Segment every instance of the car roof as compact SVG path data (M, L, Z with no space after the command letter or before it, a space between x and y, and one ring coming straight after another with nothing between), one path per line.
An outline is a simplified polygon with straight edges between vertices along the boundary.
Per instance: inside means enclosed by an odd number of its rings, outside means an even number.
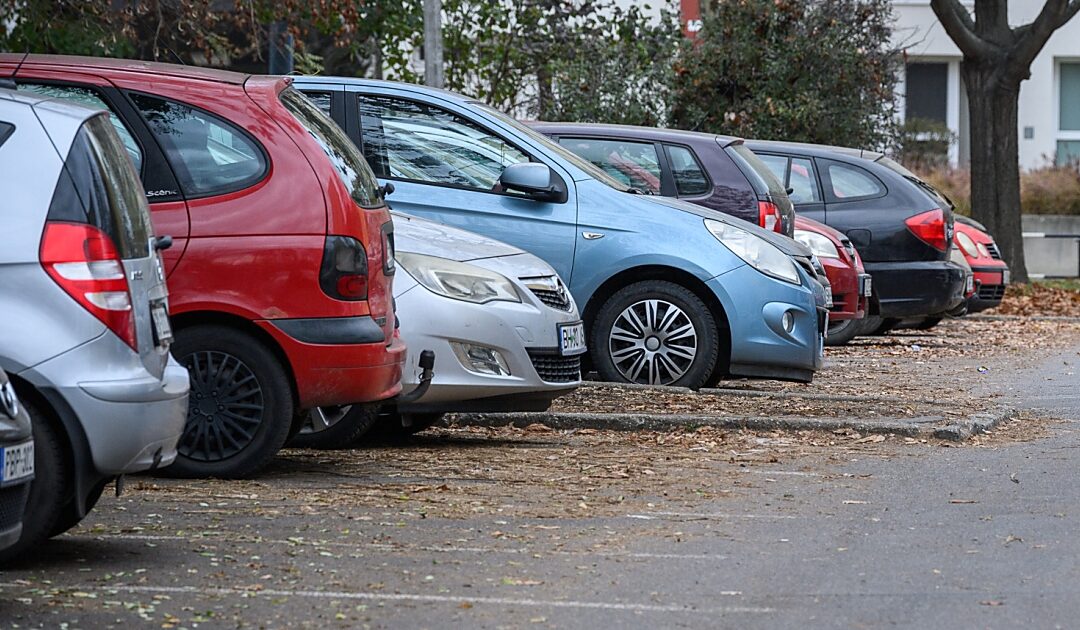
M77 121L82 121L94 115L98 110L65 99L41 95L34 93L0 88L0 105L6 105L23 106L40 110L47 110L54 115L65 116Z
M19 64L68 68L75 70L94 70L110 72L129 72L141 74L153 74L174 77L183 77L215 82L241 85L252 75L211 68L137 60L80 56L13 53L0 53L0 65Z
M687 138L693 138L715 140L725 146L742 141L738 137L701 132L628 125L534 121L525 121L528 125L539 131L557 134L587 133L591 135L609 135L622 137L674 142L685 142Z
M837 154L868 160L874 162L886 156L883 153L857 148L807 143L763 140L747 140L746 142L764 150L774 148L778 150L790 149L796 149L806 154L824 157L833 156Z
M353 77L313 75L294 76L293 78L301 82L322 83L328 83L380 88L398 89L424 95L437 96L445 100L460 103L482 103L482 101L453 91L421 85L396 81Z

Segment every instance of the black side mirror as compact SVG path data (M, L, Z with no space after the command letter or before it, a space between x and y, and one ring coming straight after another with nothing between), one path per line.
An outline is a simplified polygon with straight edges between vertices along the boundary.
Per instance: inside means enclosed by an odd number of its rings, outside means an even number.
M566 190L560 185L561 181L546 164L530 162L512 164L506 167L500 176L499 182L504 190L512 190L525 193L534 199L543 201L562 202L566 200Z
M395 188L392 182L387 182L380 187L381 195L384 199L395 191Z

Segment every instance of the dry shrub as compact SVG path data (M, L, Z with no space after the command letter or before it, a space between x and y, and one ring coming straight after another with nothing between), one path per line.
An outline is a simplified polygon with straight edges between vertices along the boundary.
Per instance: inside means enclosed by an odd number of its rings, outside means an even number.
M1021 173L1021 206L1023 214L1080 215L1080 170L1075 166L1055 166L1051 165L1027 171ZM954 203L961 214L970 216L970 170L954 168L920 172L920 176L933 186L946 194Z

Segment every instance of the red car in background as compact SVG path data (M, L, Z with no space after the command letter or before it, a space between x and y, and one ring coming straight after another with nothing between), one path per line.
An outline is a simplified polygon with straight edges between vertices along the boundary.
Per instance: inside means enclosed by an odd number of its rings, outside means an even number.
M872 284L870 275L866 273L858 253L848 238L833 228L808 218L796 216L794 238L811 249L816 254L822 265L831 286L833 305L829 312L830 321L825 344L835 346L847 344L859 331L858 321L864 318L868 311Z
M967 312L973 313L996 307L1001 303L1010 279L1009 267L1002 258L994 241L983 225L967 217L956 215L954 242L964 255L974 274L975 294L968 299Z
M0 77L13 77L19 88L106 109L142 179L149 200L155 234L172 236L171 247L163 252L169 289L174 356L191 371L191 391L188 419L171 472L183 476L243 477L262 468L299 426L300 412L318 406L371 403L398 395L406 347L396 333L391 288L394 269L391 219L380 188L362 156L341 130L283 78L247 75L201 68L125 60L0 53ZM157 329L168 335L169 320L152 322Z

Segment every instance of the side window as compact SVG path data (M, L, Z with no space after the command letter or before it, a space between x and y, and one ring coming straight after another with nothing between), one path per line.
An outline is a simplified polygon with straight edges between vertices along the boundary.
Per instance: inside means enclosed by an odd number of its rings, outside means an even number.
M561 137L558 142L569 150L603 170L614 179L628 186L658 194L661 187L661 172L658 155L654 143L644 142L631 142L619 140Z
M310 100L327 116L331 116L331 108L332 98L331 94L327 92L307 91L302 93Z
M789 158L782 156L757 153L760 159L776 177L779 181L788 185L787 182Z
M531 161L527 155L502 139L463 117L429 105L385 97L365 96L360 99L360 115L364 156L377 177L395 178L488 191L494 190L504 169L511 164Z
M837 200L848 200L858 198L875 197L886 193L883 185L872 175L859 167L835 162L827 162L826 169L830 194Z
M790 196L794 203L801 203L820 202L821 198L812 160L805 158L792 158L788 185L793 191Z
M147 122L152 133L161 145L179 180L186 197L203 197L240 190L261 181L268 169L267 161L260 147L239 128L213 115L183 104L144 94L130 93L131 100Z
M711 186L707 176L692 152L687 147L665 145L677 193L681 197L702 195L710 192Z
M6 122L0 121L0 146L2 146L7 139L11 136L15 129L14 125Z
M97 91L89 88L74 86L41 84L35 83L19 83L18 89L54 98L69 100L94 109L103 109L109 111L109 117L134 165L137 172L141 172L143 159L142 150L131 133L116 114L101 97Z

